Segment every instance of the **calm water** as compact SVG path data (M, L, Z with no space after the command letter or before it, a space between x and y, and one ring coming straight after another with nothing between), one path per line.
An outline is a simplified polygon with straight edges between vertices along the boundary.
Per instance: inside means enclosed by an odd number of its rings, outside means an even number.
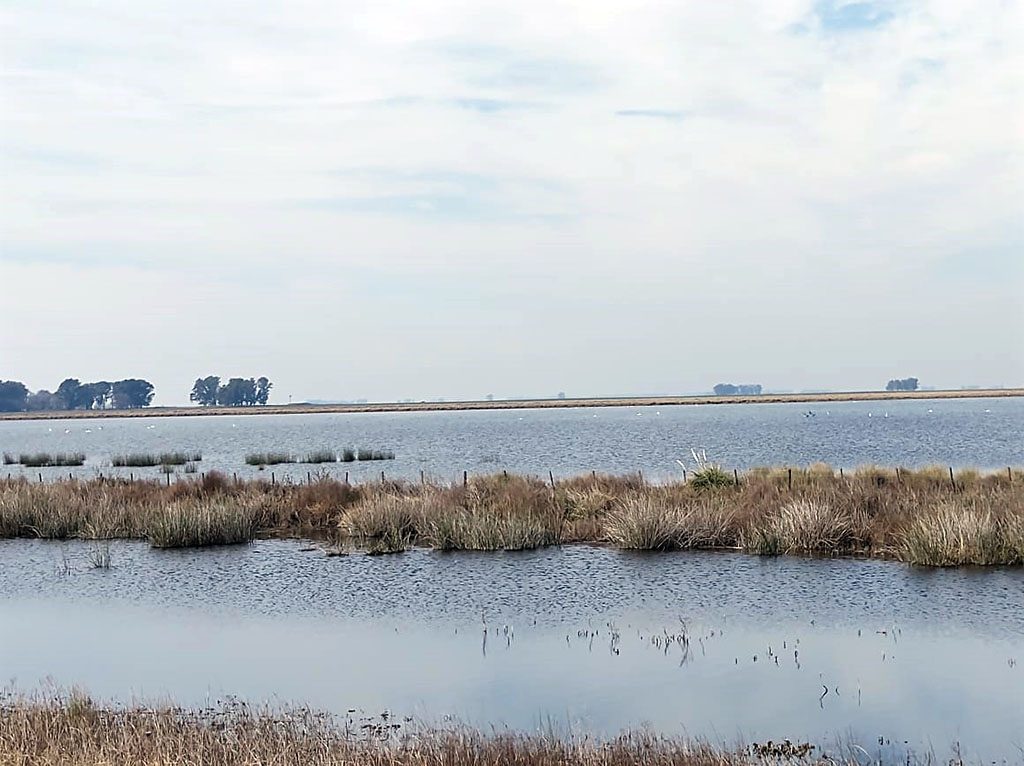
M336 711L392 712L436 723L450 716L469 723L535 730L552 726L607 735L644 724L666 733L704 736L725 744L790 737L824 744L851 737L876 754L880 736L891 756L908 747L947 756L956 742L968 758L1020 761L1024 753L1024 570L922 571L889 562L813 560L707 553L641 555L585 546L511 554L412 552L394 557L329 557L298 542L261 542L251 546L199 551L154 551L140 543L114 543L111 570L89 569L90 544L22 541L0 541L0 679L27 690L45 683L78 684L107 699L161 698L198 705L228 694L259 700L302 702ZM690 638L688 654L678 643L664 644L665 634L678 634L684 621Z
M642 471L652 479L678 475L677 459L688 459L692 447L705 447L710 458L730 468L825 461L837 467L850 468L869 463L917 466L933 463L990 468L1024 464L1024 398L921 400L860 403L678 406L663 408L615 408L364 414L337 414L0 422L0 451L12 453L82 451L89 461L80 469L26 469L27 475L54 478L73 472L84 475L117 473L110 465L113 454L199 449L203 454L201 468L254 477L259 471L243 464L246 453L284 450L301 456L313 450L352 447L391 449L397 454L394 461L313 466L278 466L264 471L305 479L307 471L326 470L339 477L348 471L353 480L379 478L381 470L394 477L418 478L420 471L441 479L455 479L465 470L476 473L504 470L540 474L568 475L593 470L613 472ZM136 475L157 476L159 469L131 469ZM5 472L19 473L18 466L3 466Z

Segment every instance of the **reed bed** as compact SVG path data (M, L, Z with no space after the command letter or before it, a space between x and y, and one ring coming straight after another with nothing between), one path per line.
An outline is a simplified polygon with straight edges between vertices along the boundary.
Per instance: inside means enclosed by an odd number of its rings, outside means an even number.
M246 455L245 460L246 464L254 466L262 466L292 463L296 462L296 457L289 453L279 452L264 452L260 453L251 453Z
M184 465L198 462L202 460L202 453L198 451L175 451L163 453L132 453L124 455L114 455L111 462L114 467L151 467L163 465Z
M4 464L13 464L18 463L26 467L80 466L84 464L86 457L83 453L42 453L20 454L15 462L12 456L4 454Z
M503 766L728 766L788 762L807 764L857 764L854 754L825 753L809 743L763 743L728 749L697 740L661 736L641 730L605 740L584 736L484 732L460 726L430 729L385 715L376 718L344 719L303 707L258 707L234 700L211 708L192 710L168 706L103 707L80 691L28 697L19 696L0 701L0 762L14 766L175 766L187 763L208 766L249 766L254 763L293 766Z
M876 556L929 566L1024 565L1024 473L961 471L950 478L948 469L915 471L871 467L841 475L820 466L798 469L762 469L728 476L730 483L672 482L648 486L637 476L588 475L552 482L529 476L496 474L470 477L457 483L388 481L353 485L322 476L308 482L230 481L215 472L165 482L98 479L35 483L23 478L0 480L0 537L81 538L85 539L138 538L164 547L245 542L262 535L318 537L360 546L373 553L395 553L417 545L443 550L518 550L570 543L597 543L636 550L734 549L761 555Z

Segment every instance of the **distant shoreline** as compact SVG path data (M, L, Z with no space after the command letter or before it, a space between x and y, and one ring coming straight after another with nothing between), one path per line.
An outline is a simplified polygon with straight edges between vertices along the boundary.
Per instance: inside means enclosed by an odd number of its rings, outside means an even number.
M257 415L414 412L611 407L635 407L726 404L817 403L885 400L1024 397L1024 388L1009 389L982 389L931 391L892 391L840 392L809 394L726 395L559 399L345 404L305 404L238 407L155 407L130 410L77 410L67 411L0 413L0 420L44 420L147 417L173 417Z

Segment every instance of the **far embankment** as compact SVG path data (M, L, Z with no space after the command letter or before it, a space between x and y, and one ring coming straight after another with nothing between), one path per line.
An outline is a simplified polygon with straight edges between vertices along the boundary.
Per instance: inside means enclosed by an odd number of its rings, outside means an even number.
M84 410L0 413L0 420L160 417L175 417L252 414L257 415L338 413L368 413L532 409L615 407L663 407L683 405L801 403L823 403L885 400L997 398L1024 397L1024 388L919 391L880 391L739 395L620 397L448 401L388 402L357 404L300 404L235 407L153 407L125 410Z

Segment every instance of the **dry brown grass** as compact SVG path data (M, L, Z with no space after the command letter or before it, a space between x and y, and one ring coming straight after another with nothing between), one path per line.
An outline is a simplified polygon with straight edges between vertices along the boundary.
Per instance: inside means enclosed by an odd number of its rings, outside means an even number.
M256 535L325 537L355 542L376 553L396 552L418 545L443 549L512 550L575 542L606 543L621 547L654 549L737 548L760 554L867 555L897 558L914 564L1024 564L1024 473L960 471L951 480L947 469L908 470L873 466L841 474L819 464L806 468L757 469L739 475L739 485L703 486L678 481L647 487L635 476L581 476L552 483L534 477L499 474L471 477L465 485L395 481L354 486L327 478L309 483L232 482L213 472L200 479L182 478L168 486L158 481L74 480L41 485L22 479L0 480L0 537L149 539L156 545L197 545L247 541Z
M342 720L306 708L276 709L256 708L237 702L213 709L194 711L171 707L102 708L81 692L41 697L10 699L0 705L0 762L8 766L251 766L258 764L289 766L578 766L732 766L783 762L849 764L855 759L834 756L827 758L809 745L754 745L729 751L695 740L663 737L640 731L605 740L583 737L484 733L466 728L426 730L384 717L367 723Z

